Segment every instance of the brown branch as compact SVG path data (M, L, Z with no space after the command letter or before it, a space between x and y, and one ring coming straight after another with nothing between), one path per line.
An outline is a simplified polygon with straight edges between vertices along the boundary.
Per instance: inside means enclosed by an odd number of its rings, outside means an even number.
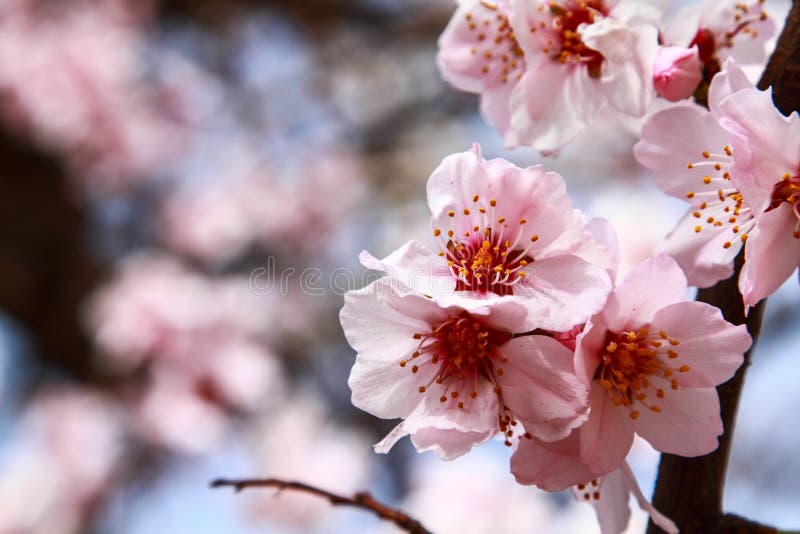
M737 410L746 371L760 331L765 299L751 310L749 316L745 318L741 295L738 289L738 278L743 262L743 253L739 254L732 277L698 293L697 300L719 307L727 320L735 324L745 324L753 339L753 345L746 355L743 364L732 379L718 387L722 419L725 431L720 438L718 449L708 455L696 458L687 458L666 454L662 454L653 501L654 506L673 520L683 533L703 532L752 533L769 533L777 530L731 515L723 515L722 505L724 484ZM800 109L800 0L795 0L786 21L785 26L758 86L762 89L772 86L775 106L786 114ZM651 521L648 526L647 534L657 534L662 530Z
M217 479L210 483L211 488L230 487L237 492L250 488L263 487L271 487L280 490L293 490L317 496L325 499L331 504L337 506L349 506L363 509L371 512L382 519L390 522L409 533L414 534L432 534L419 521L400 511L390 507L376 500L367 492L358 492L351 497L335 494L319 488L300 482L269 478L267 479L241 479L237 480Z

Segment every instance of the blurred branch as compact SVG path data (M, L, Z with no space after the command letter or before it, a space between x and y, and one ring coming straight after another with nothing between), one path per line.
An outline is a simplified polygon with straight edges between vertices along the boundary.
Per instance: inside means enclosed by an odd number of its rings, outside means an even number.
M268 479L245 479L237 480L217 479L210 483L211 488L230 487L237 492L250 488L275 488L279 490L292 490L312 495L326 499L331 504L337 506L350 506L366 510L412 534L433 534L417 520L400 511L387 506L376 500L367 492L359 492L350 497L338 495L304 483L270 478Z
M58 159L37 149L0 130L0 161L3 171L0 175L0 308L20 324L29 336L36 356L57 364L74 376L87 380L91 375L90 344L80 324L81 308L86 296L103 275L104 269L92 255L87 244L88 215L76 199L65 171Z
M736 516L724 515L722 509L724 484L739 401L746 371L760 332L766 299L761 301L745 318L741 294L738 288L738 279L744 260L744 252L737 256L733 277L698 292L697 300L719 307L727 321L737 324L745 324L753 339L753 345L745 356L744 362L732 379L718 387L724 432L719 441L719 448L708 455L696 458L686 458L668 454L662 454L653 501L654 506L673 520L684 533L702 532L755 533L778 532L774 528L761 525ZM758 86L762 90L772 86L774 104L785 114L800 110L800 0L794 0L783 30ZM651 521L648 526L647 534L655 534L662 531Z

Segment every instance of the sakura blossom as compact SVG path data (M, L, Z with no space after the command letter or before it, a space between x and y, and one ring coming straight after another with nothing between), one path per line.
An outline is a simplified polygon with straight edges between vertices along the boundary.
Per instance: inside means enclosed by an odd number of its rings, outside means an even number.
M600 1L532 2L514 0L512 24L527 64L527 69L510 99L512 127L518 135L519 144L527 144L543 152L555 152L591 123L600 109L607 105L624 115L642 116L655 95L651 81L657 48L657 23L666 5L662 0L604 2Z
M502 0L496 3L483 0L461 0L457 9L439 40L438 65L444 79L459 90L481 94L481 111L487 119L502 135L507 145L512 146L518 144L517 135L511 126L511 109L509 103L511 95L526 71L525 55L518 42L510 20L513 13L510 0Z
M514 302L527 310L524 329L566 330L583 321L602 307L611 285L606 268L610 261L609 252L590 244L594 237L585 230L585 217L572 207L563 179L557 174L536 166L522 169L502 159L483 160L479 146L475 145L472 151L448 156L432 174L427 185L428 204L432 213L431 225L438 252L434 253L421 243L413 240L380 261L364 251L360 257L364 266L385 272L409 289L432 296L444 306L457 305L469 311L504 301Z
M512 0L497 3L471 0L461 3L440 40L439 64L444 78L460 89L481 94L481 109L489 121L499 130L508 146L526 144L546 153L557 151L590 123L601 108L607 104L625 115L643 116L653 97L651 79L657 46L657 23L667 3L659 0L606 2L602 1L533 2Z
M709 111L695 105L682 105L658 112L649 119L642 129L642 138L633 149L637 160L652 171L656 184L667 194L687 201L691 206L688 212L657 250L673 257L683 269L690 283L702 287L707 287L733 274L733 260L745 244L755 224L754 214L746 193L746 182L733 171L732 166L737 156L733 151L731 135L721 124L720 105L724 99L741 90L752 87L744 72L730 58L721 72L713 78L709 91Z
M180 263L168 257L142 255L129 258L121 267L115 280L96 294L88 309L87 320L94 327L96 343L104 356L102 361L110 370L123 376L146 369L151 381L135 398L134 417L143 435L167 446L190 452L196 452L212 446L224 433L229 412L236 410L250 411L265 404L268 398L281 398L283 385L282 370L268 344L272 333L266 330L271 312L270 303L251 293L245 279L209 280L187 271ZM204 432L185 432L205 419Z
M124 431L119 413L111 398L89 390L54 387L49 392L33 398L26 407L18 427L8 434L0 459L2 470L0 477L0 529L4 532L34 532L41 533L78 532L119 475L119 462L124 452Z
M577 339L574 366L578 375L591 389L589 418L580 429L578 446L581 461L594 473L606 474L620 467L637 433L659 451L690 457L709 453L717 447L717 438L723 431L719 413L719 401L715 386L731 378L742 362L744 352L750 347L751 339L744 326L735 326L725 321L717 308L701 302L685 302L686 279L675 261L666 255L659 255L635 267L611 294L603 310L591 318Z
M764 0L742 2L731 0L705 0L701 3L696 3L682 8L663 32L664 43L668 46L684 47L690 49L697 46L698 58L702 64L703 78L709 80L721 70L727 58L732 57L738 64L763 66L766 59L766 43L775 31L775 22L764 9Z
M532 335L514 337L512 332L524 329L525 309L515 302L507 300L468 310L455 305L445 307L422 295L395 291L391 280L385 277L360 290L347 293L340 317L348 342L358 353L349 381L354 405L379 417L405 419L387 437L375 446L377 452L385 452L407 434L419 452L433 450L442 459L453 459L502 432L509 447L512 439L537 437L550 441L562 438L585 419L586 388L574 374L569 349L548 336Z

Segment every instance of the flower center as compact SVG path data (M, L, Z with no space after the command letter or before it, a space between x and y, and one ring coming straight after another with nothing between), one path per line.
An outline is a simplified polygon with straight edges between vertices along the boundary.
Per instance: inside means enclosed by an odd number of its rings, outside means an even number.
M608 392L614 405L629 408L631 419L638 419L641 407L660 414L661 408L653 398L663 399L669 390L677 390L680 386L675 374L690 372L690 367L679 361L680 356L676 349L680 342L663 331L650 335L649 330L645 327L638 330L625 331L619 334L611 332L606 335L604 355L594 376Z
M793 232L795 238L800 239L800 176L786 173L779 182L773 186L770 206L768 207L767 211L777 208L784 202L788 203L792 206L793 212L798 221Z
M494 386L493 391L498 397L501 409L498 417L499 429L506 437L506 444L510 446L510 439L514 434L513 427L517 426L517 422L502 401L502 390L496 379L504 373L502 365L507 359L498 348L512 338L511 334L488 327L467 313L463 312L452 316L432 327L430 332L414 334L414 338L420 341L411 358L399 361L400 366L416 374L424 371L426 366L431 366L435 371L431 373L420 373L432 377L417 389L421 394L430 393L435 389L441 403L451 403L459 409L465 409L465 405L476 399L479 391L478 382L485 379Z
M736 4L733 11L733 19L729 30L716 34L708 28L700 28L688 47L697 45L699 57L704 66L704 78L710 80L721 68L718 52L721 48L734 48L736 38L743 36L755 39L758 35L758 31L751 26L755 23L766 20L769 16L762 10L763 0L758 0L749 4L742 2Z
M600 77L602 64L604 59L601 53L586 46L581 39L578 29L581 24L593 24L597 15L603 16L607 14L607 10L602 0L574 0L561 3L553 1L548 3L550 13L554 16L553 23L554 35L552 40L548 40L548 45L543 51L562 63L580 63L586 66L591 77L596 78Z
M534 261L531 250L539 239L538 234L529 234L526 226L529 222L523 218L512 223L505 217L497 214L497 200L491 199L487 205L480 204L480 196L476 195L472 198L477 210L464 209L461 215L452 210L447 213L450 218L451 227L446 233L448 240L444 242L444 232L440 227L433 230L440 248L439 256L445 258L456 280L456 291L466 291L489 292L501 295L513 294L514 286L522 281L527 275L524 268Z

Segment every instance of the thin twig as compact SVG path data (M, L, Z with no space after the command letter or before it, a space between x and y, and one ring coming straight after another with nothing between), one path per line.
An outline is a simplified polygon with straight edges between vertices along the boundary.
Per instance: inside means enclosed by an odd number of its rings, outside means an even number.
M237 492L250 488L275 488L279 490L292 490L317 496L325 499L331 504L337 506L350 506L369 511L381 518L392 523L411 534L432 534L419 521L400 511L390 507L376 500L367 492L358 492L351 497L335 494L302 482L284 480L273 478L265 479L240 479L236 480L224 479L216 479L209 484L213 488L228 487L232 488Z

